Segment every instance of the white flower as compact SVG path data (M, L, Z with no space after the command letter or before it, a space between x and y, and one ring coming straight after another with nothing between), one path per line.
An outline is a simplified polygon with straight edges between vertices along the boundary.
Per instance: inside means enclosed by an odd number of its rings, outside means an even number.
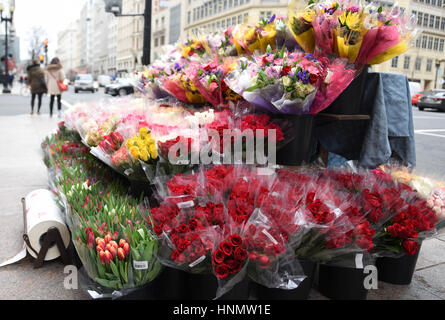
M289 78L291 77L285 76L283 78L282 76L283 85L287 87L291 85L292 84L292 80Z

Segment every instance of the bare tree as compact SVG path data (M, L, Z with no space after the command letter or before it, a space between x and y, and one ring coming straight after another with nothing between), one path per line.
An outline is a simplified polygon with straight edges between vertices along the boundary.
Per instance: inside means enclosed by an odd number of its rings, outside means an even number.
M33 27L32 27L28 35L28 53L32 60L33 59L38 59L41 54L43 54L43 43L46 38L47 38L47 34L45 30L40 26L35 26Z

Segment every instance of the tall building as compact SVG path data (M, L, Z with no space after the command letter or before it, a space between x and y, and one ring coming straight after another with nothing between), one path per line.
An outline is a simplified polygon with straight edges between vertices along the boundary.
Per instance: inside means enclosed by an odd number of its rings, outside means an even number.
M79 30L79 22L80 21L76 20L69 25L66 29L58 34L58 40L57 45L56 56L60 59L64 69L66 75L70 80L74 80L77 69L80 64L80 48L79 41L80 37Z
M79 72L88 73L92 73L92 57L93 37L94 31L92 17L93 19L93 8L94 0L87 0L84 6L81 11L80 15L79 24L79 37L80 55Z
M97 76L110 73L114 74L116 70L115 63L117 51L117 19L113 14L105 12L105 3L101 0L95 0L92 9L92 17L91 22L94 31L92 34L91 51L92 73L96 78Z
M152 45L151 56L152 60L157 59L162 52L162 46L176 43L179 39L191 34L196 34L200 32L210 32L224 29L230 26L243 23L256 23L262 18L270 18L273 14L282 15L287 15L288 7L288 0L185 0L181 1L177 0L170 0L166 1L154 1L155 3L159 2L158 8L153 10L152 23Z
M220 30L237 24L246 23L256 23L262 18L270 18L273 14L282 15L287 15L288 9L288 0L187 0L187 8L184 13L186 16L186 21L184 27L184 32L194 34L200 30L206 32Z
M117 54L116 62L117 66L117 74L124 76L132 73L135 71L142 70L143 41L144 29L144 16L137 16L135 17L122 17L118 18ZM144 13L145 9L145 0L124 0L122 8L122 14L137 14Z
M417 27L420 33L413 43L411 47L407 52L380 65L373 66L373 70L379 72L401 73L406 75L410 81L419 82L423 90L427 90L442 86L445 70L445 0L399 0L398 5L404 10L409 12L417 17Z

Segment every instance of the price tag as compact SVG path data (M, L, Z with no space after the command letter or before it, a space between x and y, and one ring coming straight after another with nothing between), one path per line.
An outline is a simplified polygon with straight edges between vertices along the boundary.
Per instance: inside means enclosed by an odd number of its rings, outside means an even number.
M274 237L265 229L263 229L262 232L264 234L271 240L274 245L277 245L278 243Z
M189 208L194 207L194 202L195 201L191 200L190 201L178 203L177 205L179 209Z
M133 261L133 265L135 270L147 270L148 268L148 262L146 261Z
M363 254L359 253L360 254L356 254L355 260L356 266L357 269L361 269L365 268L363 266Z
M199 264L205 260L206 256L202 256L190 264L189 265L190 268L192 268Z

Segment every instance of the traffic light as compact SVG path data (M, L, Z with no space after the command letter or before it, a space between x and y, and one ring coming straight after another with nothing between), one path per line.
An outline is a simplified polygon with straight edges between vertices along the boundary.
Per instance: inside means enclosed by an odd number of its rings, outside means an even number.
M41 63L45 62L44 61L44 57L42 54L39 58Z
M109 13L113 13L115 16L123 14L122 13L122 0L104 0L105 4L105 12Z
M48 46L48 40L44 40L44 42L43 43L45 48L49 47Z

